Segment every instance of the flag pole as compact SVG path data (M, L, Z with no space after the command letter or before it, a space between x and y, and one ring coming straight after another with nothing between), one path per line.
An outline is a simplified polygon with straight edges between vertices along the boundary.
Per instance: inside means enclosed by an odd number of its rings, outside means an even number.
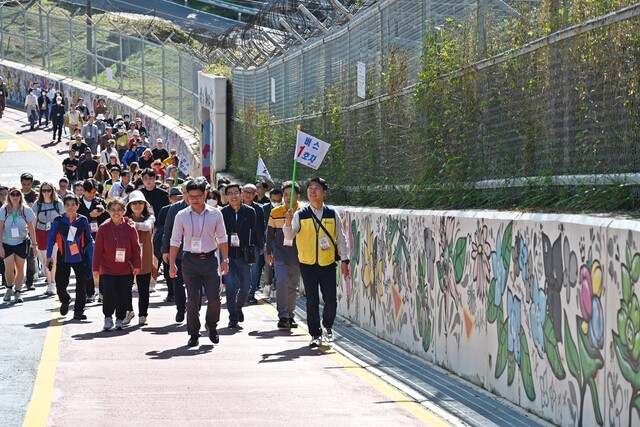
M290 200L290 209L293 210L294 202L295 183L297 167L297 161L295 149L294 147L294 160L293 167L292 184ZM301 131L301 126L299 123L296 127L297 132ZM297 139L297 133L296 135L296 141ZM296 143L296 147L297 149L297 145Z

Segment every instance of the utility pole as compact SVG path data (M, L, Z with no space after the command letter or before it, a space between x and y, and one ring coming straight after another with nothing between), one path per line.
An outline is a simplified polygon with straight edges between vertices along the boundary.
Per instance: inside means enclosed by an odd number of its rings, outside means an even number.
M87 52L86 59L86 74L88 83L93 81L94 68L93 45L92 38L93 32L92 9L92 0L87 0L86 12L87 20L86 48Z

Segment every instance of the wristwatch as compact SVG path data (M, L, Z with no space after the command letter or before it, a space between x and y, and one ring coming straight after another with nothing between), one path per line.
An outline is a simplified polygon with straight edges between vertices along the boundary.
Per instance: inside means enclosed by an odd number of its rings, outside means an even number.
M228 265L229 261L229 258L224 259L222 261L223 263L227 263Z

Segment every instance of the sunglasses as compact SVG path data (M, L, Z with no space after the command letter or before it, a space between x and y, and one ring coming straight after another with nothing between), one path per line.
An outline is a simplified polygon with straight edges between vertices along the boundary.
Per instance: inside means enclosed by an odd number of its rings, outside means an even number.
M52 189L48 188L46 189L45 189L40 190L44 193L48 193L52 192Z
M14 197L20 197L21 193L17 192L13 192L9 194L11 195L9 196Z

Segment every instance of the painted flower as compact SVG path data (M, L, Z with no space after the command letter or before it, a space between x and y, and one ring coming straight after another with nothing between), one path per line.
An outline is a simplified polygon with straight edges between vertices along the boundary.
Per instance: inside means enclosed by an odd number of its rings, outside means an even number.
M544 336L544 323L546 319L547 296L539 286L538 279L534 275L533 282L532 297L533 301L530 307L530 317L532 334L536 348L540 357L544 355L545 351Z
M472 250L471 257L475 262L473 269L473 279L476 284L477 296L482 299L486 297L488 285L490 278L490 260L491 248L487 240L488 229L486 225L483 225L483 227L476 230L472 244Z
M507 291L508 332L507 343L509 352L514 354L517 364L520 365L520 341L521 319L521 300L513 295L509 288Z
M440 266L442 270L443 277L442 284L443 291L448 302L450 294L457 306L460 299L456 284L453 260L454 254L453 241L455 237L455 217L448 217L441 220L440 229Z
M505 290L507 277L507 272L503 260L501 251L502 247L502 240L501 231L499 231L497 237L495 251L491 255L491 259L494 276L496 280L494 302L495 306L502 306L502 298Z
M599 261L595 260L592 265L591 270L585 265L581 266L579 274L581 287L580 290L580 308L583 320L581 326L583 333L588 334L591 344L596 348L602 349L604 344L604 316L602 306L600 299L602 292L602 271Z
M524 239L520 237L519 242L519 258L518 262L523 281L526 282L527 278L527 266L529 254L528 248L525 243Z

